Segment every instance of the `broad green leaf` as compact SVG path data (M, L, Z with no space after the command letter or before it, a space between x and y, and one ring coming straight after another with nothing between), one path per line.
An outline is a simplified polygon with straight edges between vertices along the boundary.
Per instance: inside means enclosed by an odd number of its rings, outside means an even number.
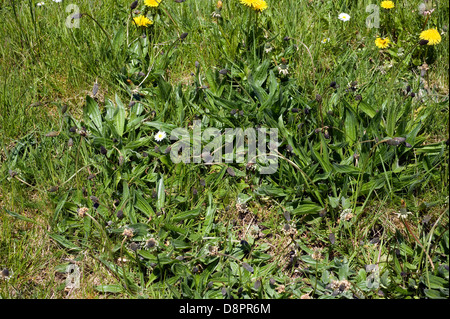
M36 221L35 221L32 219L19 214L11 211L7 209L4 209L8 214L20 220L26 221L29 222L36 224L37 224Z
M79 251L81 251L81 248L77 246L70 241L65 238L64 236L56 234L49 234L50 237L60 244L66 248L70 250Z
M176 222L195 218L201 213L201 209L200 208L196 208L198 209L195 209L184 212L179 213L175 215L171 218L171 221Z
M123 287L120 285L116 284L112 284L110 285L101 285L95 286L95 289L100 292L107 293L123 293L124 291Z
M165 201L165 193L164 178L162 175L159 181L158 180L157 189L157 201L156 206L158 213L164 207Z
M116 92L115 100L117 105L117 108L114 115L114 119L115 129L119 136L122 137L124 132L125 126L125 109L123 104Z
M99 107L97 103L93 98L88 95L86 97L86 105L84 109L84 117L86 121L89 120L93 122L94 126L93 128L101 135L103 130L102 119Z

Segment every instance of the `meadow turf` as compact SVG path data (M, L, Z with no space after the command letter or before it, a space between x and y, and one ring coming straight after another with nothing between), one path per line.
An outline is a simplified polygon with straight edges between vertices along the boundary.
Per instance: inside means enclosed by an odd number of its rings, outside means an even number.
M381 1L267 0L268 8L259 13L236 0L163 1L157 8L147 7L142 0L131 10L131 0L46 2L5 0L0 2L0 286L0 298L256 298L267 299L290 298L366 298L371 299L448 298L449 233L448 192L449 51L448 46L449 5L447 1L396 1L393 9L381 8ZM170 156L170 132L177 127L192 131L200 120L203 132L208 128L277 128L277 171L270 175L259 174L262 164L232 163L174 163ZM436 27L440 43L419 43L421 31ZM78 267L80 285L72 289L68 282L70 265ZM132 18L144 13L154 22L147 27L137 27ZM390 46L382 49L375 45L376 38L390 38ZM379 27L367 27L371 23L379 11ZM154 137L159 131L168 135L159 142ZM351 18L344 22L337 17L346 12ZM81 15L71 19L77 9Z

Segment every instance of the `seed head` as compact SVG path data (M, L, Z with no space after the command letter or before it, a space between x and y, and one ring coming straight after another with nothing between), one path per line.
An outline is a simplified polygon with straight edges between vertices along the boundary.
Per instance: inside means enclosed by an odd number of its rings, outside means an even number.
M80 209L79 207L77 211L80 218L83 218L88 211L89 209L86 207L81 207Z
M130 244L130 249L135 252L138 250L139 246L137 243L133 242Z
M150 249L156 247L156 243L157 244L155 240L156 239L151 238L150 239L146 241L145 247L148 249Z
M133 229L129 228L125 228L122 234L124 237L129 238L133 237L134 235Z

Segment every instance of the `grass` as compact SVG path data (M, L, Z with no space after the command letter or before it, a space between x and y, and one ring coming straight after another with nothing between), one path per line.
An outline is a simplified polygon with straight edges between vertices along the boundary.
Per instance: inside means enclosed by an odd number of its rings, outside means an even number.
M380 29L366 28L368 1L281 1L258 14L236 1L225 0L219 10L215 1L206 1L163 2L159 8L147 11L154 24L148 28L136 28L130 18L130 3L123 1L102 2L78 1L80 28L66 28L68 1L37 6L31 1L0 3L2 45L0 49L0 228L0 269L8 269L0 279L0 297L5 298L314 298L448 298L448 2L430 1L435 10L428 20L417 12L418 3L398 1L391 12L380 8ZM269 175L259 174L260 162L248 167L245 163L174 163L169 155L171 140L155 141L154 136L159 130L169 134L176 127L192 130L198 118L204 133L207 128L278 128L277 171ZM443 32L440 45L418 45L420 31L433 27ZM68 265L80 267L80 288L67 288ZM381 51L374 44L376 36L389 37L395 44ZM342 11L352 16L346 23L336 18ZM148 13L141 0L138 9ZM420 74L425 61L429 69Z

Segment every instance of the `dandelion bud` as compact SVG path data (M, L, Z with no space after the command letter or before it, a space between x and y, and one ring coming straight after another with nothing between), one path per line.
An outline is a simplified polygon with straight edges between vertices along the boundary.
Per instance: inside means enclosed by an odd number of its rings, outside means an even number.
M75 133L77 129L75 126L72 126L69 130L69 132Z
M299 109L297 108L293 108L292 107L291 112L296 113L300 112L299 111Z
M136 102L134 101L130 101L129 105L127 106L131 107L134 106Z
M138 0L134 1L132 4L131 2L130 9L133 10L137 7L138 4Z
M406 92L409 93L411 90L411 88L409 84L406 88Z
M198 69L200 67L200 63L197 61L195 61L195 67Z
M304 111L304 112L307 116L310 112L310 109L309 108L305 108Z
M63 104L61 108L61 113L64 114L65 114L68 108L69 107L65 104Z
M106 155L107 153L107 151L105 147L103 146L101 146L100 149L101 154Z
M236 114L238 110L236 109L232 109L230 112L231 115L235 115Z
M320 103L322 100L322 96L319 94L317 94L316 97L316 101Z
M184 34L183 32L180 36L180 40L184 40L188 35L188 34L186 31Z
M410 96L414 98L415 97L415 93L413 92L411 92Z
M332 88L335 88L337 84L335 81L333 81L330 83L330 87Z
M291 38L287 36L286 36L282 39L285 41L289 41Z
M227 69L223 69L218 72L223 75L224 75L228 73L228 70Z
M362 96L358 94L358 95L355 96L355 100L358 101L362 100Z

